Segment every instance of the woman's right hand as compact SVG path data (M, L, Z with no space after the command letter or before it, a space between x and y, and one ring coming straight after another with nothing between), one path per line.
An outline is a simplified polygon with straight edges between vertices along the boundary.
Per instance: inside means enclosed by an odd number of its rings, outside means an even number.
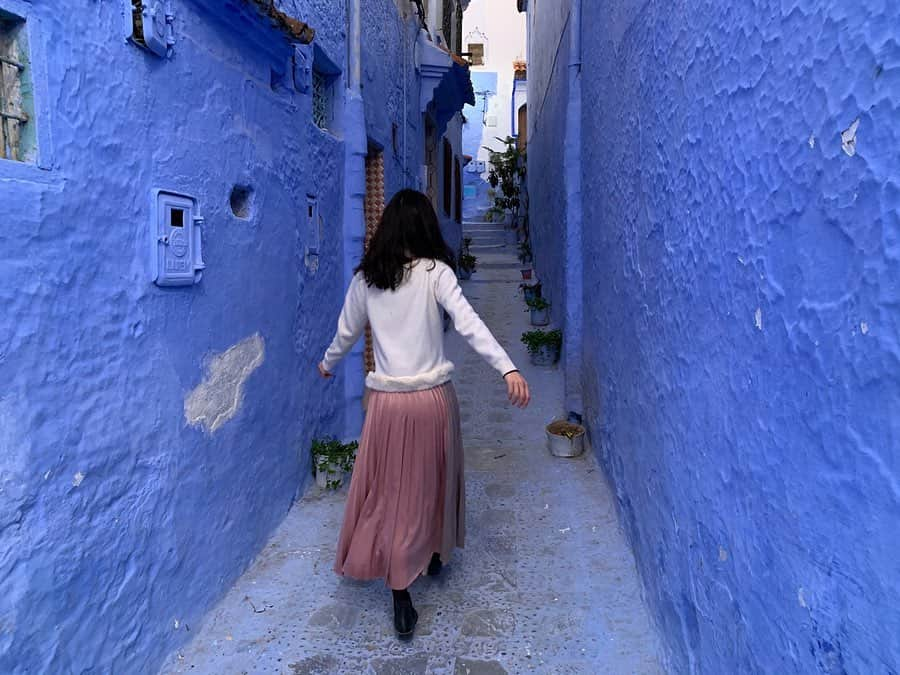
M517 371L513 371L504 376L507 385L509 401L517 407L524 409L530 403L530 392L526 379Z
M320 376L324 379L328 379L333 377L333 374L325 370L325 369L321 361L318 365L318 369Z

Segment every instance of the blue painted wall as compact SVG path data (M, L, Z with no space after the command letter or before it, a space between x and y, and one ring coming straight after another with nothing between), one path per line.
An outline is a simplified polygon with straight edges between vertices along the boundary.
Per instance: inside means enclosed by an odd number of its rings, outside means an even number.
M33 51L44 169L0 160L0 307L0 644L0 672L151 672L167 653L190 637L190 631L251 560L309 480L309 440L343 429L343 390L321 385L314 365L330 339L343 293L343 129L326 134L311 123L311 99L279 81L292 52L282 35L250 14L222 10L218 3L177 3L175 56L160 60L125 42L124 3L79 2L64 14L52 2L0 0L0 7L26 15ZM203 244L207 268L199 286L160 290L149 281L150 190L160 187L196 196L206 220ZM317 29L317 42L341 69L347 63L344 6L329 0L296 0L278 4ZM364 77L371 136L391 150L392 124L403 122L400 106L376 116L389 82L394 86L401 44L383 43L383 60ZM368 34L410 32L391 0L364 1ZM322 250L315 273L305 265L307 234L304 219L307 193L316 194L323 219ZM238 184L253 188L250 218L236 218L228 205L231 189ZM409 182L394 161L386 170L390 192ZM220 424L195 424L199 399L201 411L220 415ZM420 115L409 119L410 137L422 132ZM408 156L421 156L421 144L409 142Z
M565 150L569 88L567 69L569 32L565 14L558 3L536 2L528 17L529 36L535 36L538 41L529 39L528 76L529 97L528 122L528 188L530 233L536 273L542 284L542 295L551 302L551 315L556 325L569 332L564 320L566 303L566 221L567 205ZM554 58L558 49L561 57Z
M900 548L900 324L900 164L896 159L900 138L900 6L877 1L703 3L620 0L584 5L583 32L584 384L592 441L616 489L622 520L631 539L650 602L663 629L673 673L900 673ZM562 34L550 23L534 28L530 84L548 71ZM842 151L841 132L860 118L855 157ZM531 142L559 123L559 112L543 112ZM547 212L546 198L531 194L539 212ZM532 104L543 96L540 87L528 94ZM551 222L532 218L538 229Z

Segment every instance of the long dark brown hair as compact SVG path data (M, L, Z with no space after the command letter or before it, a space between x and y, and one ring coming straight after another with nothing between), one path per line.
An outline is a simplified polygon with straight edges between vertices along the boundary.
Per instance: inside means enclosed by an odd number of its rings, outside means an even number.
M415 259L430 259L444 262L455 269L454 255L443 238L436 213L428 197L420 192L408 188L400 191L393 197L383 213L377 229L356 271L362 272L368 285L385 290L396 290L402 282L406 266Z

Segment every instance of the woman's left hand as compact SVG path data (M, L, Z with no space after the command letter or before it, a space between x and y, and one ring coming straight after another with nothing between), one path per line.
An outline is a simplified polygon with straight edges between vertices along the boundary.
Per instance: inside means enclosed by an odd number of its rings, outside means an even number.
M515 406L523 409L528 406L531 397L528 385L524 377L517 371L512 371L504 377L507 385L509 401Z
M318 369L320 376L324 379L328 379L333 377L333 374L325 370L325 369L321 361L318 365Z

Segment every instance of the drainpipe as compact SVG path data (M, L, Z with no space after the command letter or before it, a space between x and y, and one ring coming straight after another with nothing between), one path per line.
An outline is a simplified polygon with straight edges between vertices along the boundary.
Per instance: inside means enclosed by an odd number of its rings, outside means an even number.
M565 147L566 215L565 276L566 296L564 348L565 397L570 419L580 422L583 412L583 384L582 380L583 346L583 209L581 185L582 155L582 124L581 120L582 106L582 0L573 0L571 5L570 38L570 54L568 70L569 84L569 100L567 110Z
M344 289L348 287L353 275L353 270L362 256L365 233L364 201L365 197L365 163L368 150L364 104L361 92L361 15L360 0L348 0L347 6L349 31L348 36L349 45L343 120L345 156L345 174L343 204L343 242L344 246L343 269ZM344 370L344 383L345 415L344 432L346 438L357 438L361 431L363 419L364 369L364 344L360 340L348 356Z

